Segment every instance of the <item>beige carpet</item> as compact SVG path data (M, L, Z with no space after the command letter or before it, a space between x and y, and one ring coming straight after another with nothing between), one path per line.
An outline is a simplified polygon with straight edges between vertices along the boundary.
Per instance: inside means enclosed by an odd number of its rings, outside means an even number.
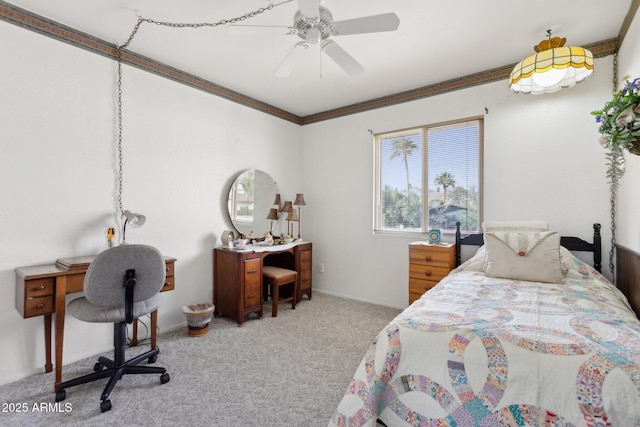
M397 314L399 310L331 296L316 292L310 301L305 298L292 311L289 304L280 304L277 318L270 317L271 305L265 304L265 317L259 320L253 315L239 328L234 320L226 318L214 319L206 336L189 338L186 328L159 335L158 345L161 351L156 365L167 367L172 380L162 386L157 375L124 376L111 395L112 411L100 413L99 398L106 380L67 389L67 398L56 406L53 389L54 373L43 373L0 387L0 409L8 409L8 403L25 404L26 412L0 411L0 426L53 426L57 425L100 426L149 426L153 425L234 426L326 426L370 343L382 327ZM89 358L64 367L63 381L91 372L96 359ZM149 347L128 349L127 358ZM46 409L42 412L33 409Z

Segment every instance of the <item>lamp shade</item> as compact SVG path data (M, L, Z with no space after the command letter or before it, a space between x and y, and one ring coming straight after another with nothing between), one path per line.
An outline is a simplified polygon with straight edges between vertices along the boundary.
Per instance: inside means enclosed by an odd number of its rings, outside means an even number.
M283 207L278 211L281 212L289 212L293 210L292 203L291 201L285 201Z
M526 58L516 65L510 75L510 90L515 93L534 94L552 93L564 88L568 88L589 78L593 73L594 62L592 53L588 50L581 47L564 47L565 39L556 37L552 39L549 35L549 40L544 40L535 46L536 53Z
M277 220L278 218L278 210L275 208L271 208L267 217L266 218L266 219L273 220Z
M302 205L306 205L304 198L304 195L301 193L297 193L296 196L295 200L293 204L294 205L298 206Z
M288 213L288 215L286 219L288 221L298 221L299 219L297 212L295 209L291 209Z
M146 221L146 217L144 215L140 214L134 213L126 209L123 213L123 217L125 218L126 222L126 224L130 226L130 227L137 228L141 227L145 222Z
M273 205L277 205L279 210L281 203L281 196L279 193L275 195L275 199L274 200Z

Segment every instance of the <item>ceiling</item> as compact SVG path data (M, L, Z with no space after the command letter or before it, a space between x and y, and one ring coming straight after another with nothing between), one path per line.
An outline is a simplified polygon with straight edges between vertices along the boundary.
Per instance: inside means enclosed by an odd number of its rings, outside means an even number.
M177 28L143 22L128 47L130 51L184 72L250 99L301 118L426 87L499 68L510 67L533 52L533 46L546 38L546 30L551 28L553 36L567 37L567 45L581 46L598 45L618 37L628 12L637 8L637 0L537 0L533 2L526 0L399 0L324 0L320 3L330 10L335 21L391 12L395 12L401 21L397 31L331 37L364 67L364 73L354 77L348 75L326 56L321 57L318 45L311 46L288 77L276 77L273 72L300 38L287 34L286 28L243 28L224 26L193 28ZM273 4L274 7L245 20L243 24L290 27L298 7L297 0L102 0L0 0L0 6L14 6L117 46L126 43L140 17L162 22L179 23L213 23L238 17Z

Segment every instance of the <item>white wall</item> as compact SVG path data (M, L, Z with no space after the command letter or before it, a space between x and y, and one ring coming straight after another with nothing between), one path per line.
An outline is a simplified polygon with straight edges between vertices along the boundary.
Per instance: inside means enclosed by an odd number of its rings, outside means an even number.
M272 173L286 199L304 191L307 206L302 208L302 235L314 243L314 289L396 307L407 305L408 244L413 238L372 235L373 147L370 131L377 132L485 114L485 220L545 219L558 231L591 239L591 222L602 222L605 248L608 253L608 191L603 154L590 110L599 108L610 93L612 58L597 59L595 76L579 86L550 95L536 97L509 94L504 81L301 127L239 105L125 66L125 207L148 215L145 226L128 232L129 241L150 243L177 259L175 292L166 293L159 321L162 331L184 322L181 305L211 299L212 264L211 251L223 229L228 228L224 203L230 181L242 170L254 167ZM0 223L3 243L0 247L0 341L13 352L1 352L0 385L42 370L44 359L42 319L22 319L14 307L16 267L51 262L60 257L97 253L105 247L104 229L115 224L115 64L109 60L0 21L0 100L0 171ZM96 328L66 317L65 364L111 348L110 327ZM636 226L630 213L638 211L637 201L631 203L620 220L626 230ZM319 274L317 264L324 263L326 272ZM629 188L624 203L630 204Z
M0 21L0 144L2 151L0 158L0 228L2 232L0 250L0 338L3 350L0 359L0 384L43 370L44 363L43 318L23 319L14 307L16 266L52 263L56 258L97 253L106 247L105 229L116 225L115 176L116 165L114 104L116 64L111 60ZM158 321L162 331L185 322L180 308L186 304L212 300L212 250L223 230L229 228L224 202L231 180L242 170L255 167L269 172L279 184L281 192L290 197L303 190L298 180L302 127L133 68L124 67L124 208L147 215L145 227L127 230L128 241L156 245L164 254L176 257L176 290L165 294ZM86 324L66 316L64 362L67 363L112 348L111 326Z
M609 249L608 199L603 152L598 142L597 126L589 112L601 106L602 94L610 92L612 58L596 59L596 71L591 79L570 89L543 96L516 95L509 93L506 80L438 96L306 126L303 153L307 225L305 236L314 242L314 288L340 295L398 307L407 306L408 243L416 238L372 234L373 174L373 139L369 129L375 133L484 114L486 106L484 149L484 220L542 219L564 235L576 235L591 241L593 222L601 222L605 255ZM318 273L317 263L325 264L325 273Z
M638 195L638 186L640 182L640 156L626 154L626 172L620 182L617 211L617 243L640 253L640 222L637 215L640 211L640 199ZM627 74L630 80L640 77L640 19L636 13L619 53L619 59L618 63L619 71L618 75L621 80Z

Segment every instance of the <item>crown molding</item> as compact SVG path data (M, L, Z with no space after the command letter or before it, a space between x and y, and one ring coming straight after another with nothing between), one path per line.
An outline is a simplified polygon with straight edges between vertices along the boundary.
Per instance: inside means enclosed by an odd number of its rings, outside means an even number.
M260 111L299 125L305 125L411 101L509 78L510 73L515 64L506 65L501 67L398 93L302 117L233 90L125 49L122 53L122 62L137 68ZM0 20L10 23L117 61L117 45L92 36L0 0ZM611 39L584 46L592 51L594 57L603 57L613 54L618 51L620 37L624 37L630 21L638 8L640 0L633 0L629 13L622 26L619 38Z

